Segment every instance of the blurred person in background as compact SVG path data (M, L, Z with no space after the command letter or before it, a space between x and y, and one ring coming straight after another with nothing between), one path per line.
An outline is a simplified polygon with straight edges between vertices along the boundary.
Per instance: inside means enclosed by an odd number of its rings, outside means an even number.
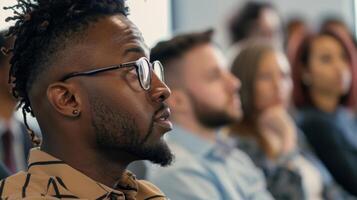
M222 55L212 42L212 31L196 33L190 33L177 36L170 40L158 43L151 51L151 59L160 60L165 67L165 76L168 84L172 91L172 96L167 100L172 112L172 119L174 123L173 131L166 139L176 158L173 166L163 169L154 167L149 175L149 179L160 187L167 196L172 199L207 200L207 199L224 200L254 199L258 200L273 199L267 191L263 174L254 165L247 155L237 149L231 144L229 139L218 133L221 127L241 119L241 111L238 93L240 82L230 73L224 69L224 64Z
M0 179L3 179L9 176L10 174L10 173L7 169L5 165L1 162L0 163Z
M290 66L285 56L281 51L274 48L270 42L262 41L256 41L253 43L247 44L236 58L231 69L232 73L241 80L242 85L240 93L243 111L243 119L231 127L230 133L236 138L238 148L244 151L250 156L257 166L263 170L266 176L269 190L276 199L294 199L298 200L305 199L329 199L333 200L340 199L345 199L348 195L335 186L327 171L322 164L307 148L304 141L303 135L299 134L293 119L289 115L288 110L290 103L292 88L292 84Z
M356 55L352 44L337 32L330 29L313 35L307 36L301 44L297 53L292 59L294 89L293 93L295 105L299 112L297 119L298 125L304 133L310 145L338 183L353 195L357 196L357 126L355 116L350 110L356 106L357 79L356 74Z
M286 38L285 49L286 53L289 58L296 54L296 52L299 46L309 31L307 26L303 19L299 18L294 18L287 23L286 28Z
M6 31L4 30L0 32L0 48L2 48L2 52L0 54L0 123L0 152L1 160L4 164L10 173L14 173L19 171L25 169L27 165L27 158L29 151L32 146L29 136L27 132L26 128L23 123L16 118L14 114L17 102L15 98L11 95L11 86L8 82L9 80L10 60L11 54L3 55L7 53L5 49L8 49L12 47L13 39L11 38L5 38Z
M282 48L284 39L282 23L279 15L275 8L270 3L266 2L253 1L249 1L240 8L237 11L230 20L228 25L228 29L231 40L231 47L228 53L228 58L230 63L240 51L240 46L245 44L245 42L258 39L264 39L272 41L277 47Z
M347 38L351 40L355 46L356 47L357 47L357 43L356 40L348 26L344 23L345 22L337 17L331 17L333 16L329 17L328 17L322 21L321 26L321 30L329 30L331 29L338 32L345 38Z

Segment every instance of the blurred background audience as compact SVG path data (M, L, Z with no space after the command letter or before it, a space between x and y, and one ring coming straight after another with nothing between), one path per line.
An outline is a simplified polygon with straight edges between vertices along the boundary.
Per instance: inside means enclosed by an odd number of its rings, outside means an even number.
M356 53L353 44L339 32L329 29L324 29L321 32L307 36L299 47L296 55L291 59L293 68L294 88L294 103L298 111L297 121L299 126L304 133L309 143L318 156L328 169L338 183L351 193L357 196L357 170L356 166L357 162L357 126L355 117L353 111L356 105L356 94L357 90L356 83Z
M333 181L329 173L323 165L310 150L307 146L304 136L300 133L293 120L288 113L292 88L291 72L289 63L284 53L274 47L270 42L258 40L243 47L241 51L234 61L231 69L232 73L240 79L242 84L240 94L242 102L243 113L243 120L236 124L232 125L230 132L237 143L237 147L244 151L251 157L255 164L264 171L270 191L276 199L346 199L349 195L340 189Z
M282 47L284 39L283 29L283 25L281 20L275 8L269 2L264 2L248 1L243 7L238 9L231 19L230 19L228 28L230 36L231 42L228 57L229 60L233 60L235 55L240 51L242 45L247 42L262 39L268 40L278 47Z

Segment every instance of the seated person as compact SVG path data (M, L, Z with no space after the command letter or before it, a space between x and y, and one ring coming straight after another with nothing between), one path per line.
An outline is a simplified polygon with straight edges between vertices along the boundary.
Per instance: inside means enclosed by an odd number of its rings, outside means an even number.
M165 65L165 76L173 94L168 100L168 104L172 110L172 119L174 123L173 131L167 137L169 145L175 154L175 162L172 167L151 169L149 173L149 180L159 186L170 199L208 200L207 199L221 200L258 199L256 200L273 199L267 190L263 174L254 165L247 155L237 149L226 139L218 133L218 129L241 118L241 111L238 93L240 82L232 74L225 70L222 56L212 42L212 31L192 33L177 36L167 41L160 42L151 51L151 60L160 60Z
M163 193L155 186L147 181L137 180L133 174L126 170L128 164L136 160L148 160L164 166L170 164L172 155L162 136L173 127L169 120L170 112L164 101L170 96L170 91L163 81L162 65L158 62L150 63L148 59L149 52L139 30L126 16L128 12L123 0L83 1L70 0L66 1L18 1L18 5L12 7L17 15L11 19L18 20L8 33L16 38L11 61L11 76L13 92L20 102L24 113L28 112L37 118L43 137L41 146L30 151L28 169L2 180L0 184L0 199L120 199L125 200L166 199ZM40 143L31 133L34 144Z
M297 123L306 136L307 140L316 154L330 172L334 178L341 186L357 197L357 124L352 110L357 106L357 73L356 50L351 42L338 32L331 29L306 37L292 60L294 83L294 102L298 111Z
M329 199L333 200L346 198L348 194L340 189L332 180L330 175L322 164L310 150L307 145L303 134L299 133L293 120L288 113L292 88L292 82L290 74L290 67L285 55L275 48L269 43L265 41L256 41L245 46L235 60L231 69L232 73L242 81L242 87L239 93L242 99L243 115L243 120L232 126L231 133L237 140L237 147L243 150L251 157L255 164L261 168L264 172L267 180L269 190L276 199Z

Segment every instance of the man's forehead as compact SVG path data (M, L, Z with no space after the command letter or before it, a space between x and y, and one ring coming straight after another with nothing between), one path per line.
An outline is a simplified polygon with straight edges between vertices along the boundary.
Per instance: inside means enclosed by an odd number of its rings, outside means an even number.
M116 47L121 47L113 49L121 49L125 54L127 50L132 51L132 50L147 55L149 54L149 49L145 43L141 32L129 19L122 15L115 15L109 16L104 18L94 25L89 31L93 33L88 35L95 40L100 39L98 40L103 40L108 43Z
M190 65L195 65L197 69L200 68L200 70L213 70L217 68L224 69L226 64L226 62L225 58L223 54L218 48L211 44L206 44L197 47L187 54L186 53L187 62L186 64Z
M118 42L125 41L125 39L134 40L138 40L138 42L140 42L147 52L149 49L145 43L142 33L135 24L134 24L127 18L121 15L116 15L118 16L113 16L112 19L113 23L118 27L118 33L120 33L121 35L118 34L117 37L114 37L114 42Z
M91 69L95 66L99 67L103 66L116 64L131 61L136 58L149 55L149 51L145 44L140 32L124 15L114 15L101 18L95 23L91 24L85 32L82 42L72 45L71 48L66 51L57 64L63 66L58 74L62 74L71 72ZM63 70L65 68L68 70Z

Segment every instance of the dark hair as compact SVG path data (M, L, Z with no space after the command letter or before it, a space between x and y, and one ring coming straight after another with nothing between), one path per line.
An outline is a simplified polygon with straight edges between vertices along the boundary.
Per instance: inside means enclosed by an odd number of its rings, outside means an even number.
M232 43L236 43L236 42L240 41L248 36L249 32L253 29L256 24L257 19L259 18L261 13L263 9L274 9L272 5L266 2L261 2L249 1L240 9L239 9L229 22L229 30Z
M6 19L8 21L15 20L15 25L9 28L8 36L13 36L16 38L12 51L13 55L10 62L11 65L9 81L13 84L13 94L20 102L19 107L22 107L26 126L26 112L33 114L28 94L34 82L49 68L60 51L66 49L68 44L72 43L81 37L81 33L88 27L89 23L97 20L101 17L110 15L119 14L127 15L127 8L125 5L125 0L17 0L17 4L3 9L12 9L15 15Z
M302 76L303 70L307 68L310 57L311 51L311 46L313 42L319 37L324 36L329 36L333 38L338 41L346 52L348 61L352 76L352 82L350 90L347 95L343 96L340 101L340 104L348 107L352 107L356 106L357 102L357 63L356 50L351 40L338 32L331 29L327 30L323 30L317 34L313 34L307 35L303 41L298 48L295 55L293 55L289 58L291 62L292 66L292 73L294 85L293 94L293 98L295 106L299 107L309 106L313 104L309 93L309 88L303 83Z
M327 26L333 25L335 24L340 25L346 28L346 30L349 30L348 27L342 19L338 16L329 16L322 20L322 21L320 26L322 30L324 30L329 27Z
M156 46L151 49L151 53L150 60L159 60L163 65L165 69L165 76L169 78L167 80L170 87L172 87L170 79L171 72L178 70L176 69L172 69L170 63L175 60L181 57L186 53L192 49L198 46L212 42L213 33L214 33L212 29L202 32L189 33L185 34L178 35L169 40L159 42Z
M212 41L213 31L212 29L202 32L198 32L178 35L169 40L158 42L151 50L151 57L150 55L151 60L158 60L163 63L181 56L188 51L199 45L209 43Z

